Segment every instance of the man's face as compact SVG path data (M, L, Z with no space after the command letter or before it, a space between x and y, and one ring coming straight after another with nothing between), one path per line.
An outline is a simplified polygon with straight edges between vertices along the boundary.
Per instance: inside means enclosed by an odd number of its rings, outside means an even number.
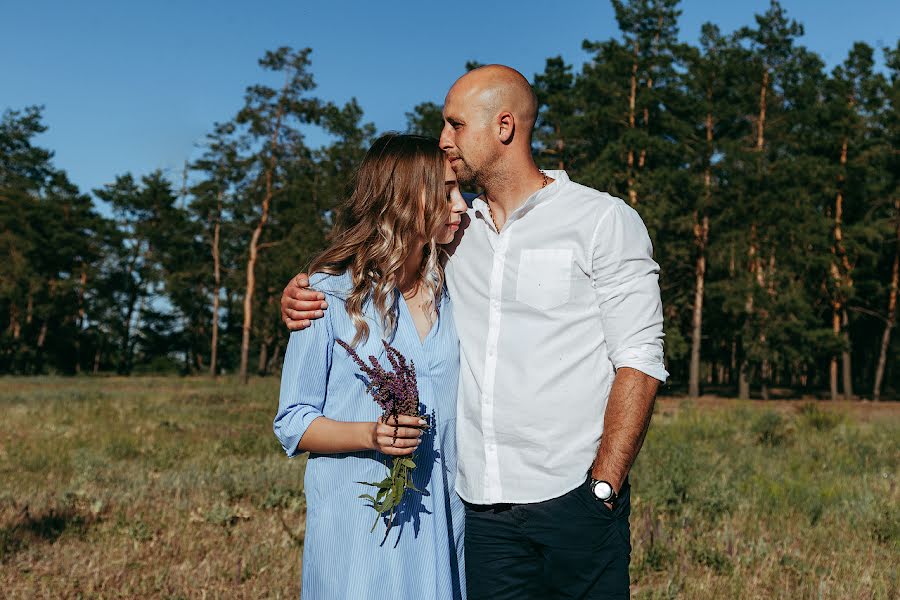
M476 183L489 163L490 143L490 120L475 94L465 94L454 86L447 95L443 111L444 125L440 138L440 143L460 184L465 185L472 185Z

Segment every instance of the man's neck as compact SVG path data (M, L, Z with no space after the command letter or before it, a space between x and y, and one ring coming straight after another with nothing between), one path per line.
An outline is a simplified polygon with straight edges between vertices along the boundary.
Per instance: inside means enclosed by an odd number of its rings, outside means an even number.
M502 228L508 217L518 208L524 204L527 199L544 186L544 174L531 162L518 169L505 169L490 180L484 183L484 196L491 210L493 220L498 228Z

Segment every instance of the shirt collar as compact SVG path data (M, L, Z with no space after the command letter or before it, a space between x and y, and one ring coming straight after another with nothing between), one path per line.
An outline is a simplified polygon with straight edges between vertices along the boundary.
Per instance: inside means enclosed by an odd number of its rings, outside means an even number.
M536 207L550 200L570 181L566 171L562 170L542 170L545 174L555 180L545 187L538 190L533 194L519 207L508 217L507 222L511 222L519 219ZM482 193L472 201L472 207L477 215L481 216L486 222L491 222L489 206Z

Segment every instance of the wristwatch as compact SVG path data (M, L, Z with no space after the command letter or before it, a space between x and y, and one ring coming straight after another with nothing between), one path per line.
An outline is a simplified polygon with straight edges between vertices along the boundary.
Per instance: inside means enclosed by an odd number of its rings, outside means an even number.
M591 481L590 486L592 493L597 500L614 505L617 499L617 495L613 489L612 485L608 482L604 480L597 480L592 478Z

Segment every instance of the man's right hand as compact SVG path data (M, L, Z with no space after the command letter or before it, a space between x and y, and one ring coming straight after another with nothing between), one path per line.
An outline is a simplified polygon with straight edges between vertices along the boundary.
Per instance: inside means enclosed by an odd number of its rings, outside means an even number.
M323 293L309 289L309 279L306 273L300 273L293 278L284 289L281 299L281 318L289 330L301 330L310 326L312 320L323 317L328 305Z

